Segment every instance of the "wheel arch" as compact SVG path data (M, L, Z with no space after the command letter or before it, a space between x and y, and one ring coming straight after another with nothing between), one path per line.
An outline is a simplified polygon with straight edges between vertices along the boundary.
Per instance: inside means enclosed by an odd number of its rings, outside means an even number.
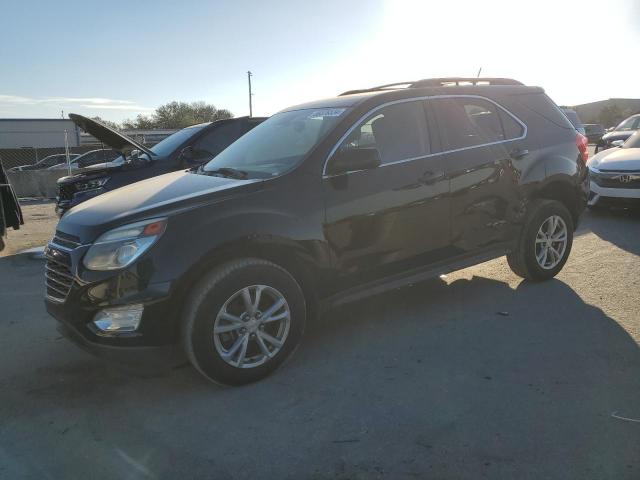
M203 276L218 266L227 262L244 258L255 258L272 262L290 273L299 284L305 297L308 319L318 312L318 292L319 282L317 261L309 251L297 241L270 236L239 239L225 243L209 251L194 263L181 278L179 283L176 287L176 292L181 303L180 312L184 307L184 303L190 291Z
M534 191L530 197L531 200L540 199L556 200L563 204L570 212L575 228L578 223L579 217L585 207L581 200L580 191L573 183L570 179L555 178Z

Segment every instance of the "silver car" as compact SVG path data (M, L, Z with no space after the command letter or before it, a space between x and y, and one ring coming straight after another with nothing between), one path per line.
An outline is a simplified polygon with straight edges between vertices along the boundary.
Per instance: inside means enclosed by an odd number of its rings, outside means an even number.
M598 153L588 161L590 181L590 193L588 207L603 206L640 206L640 130L634 133L622 144Z

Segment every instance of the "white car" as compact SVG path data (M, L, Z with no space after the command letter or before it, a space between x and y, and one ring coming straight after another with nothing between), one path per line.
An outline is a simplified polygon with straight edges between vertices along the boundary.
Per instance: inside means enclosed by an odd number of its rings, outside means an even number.
M638 130L625 141L622 145L599 152L588 161L590 184L590 193L588 207L603 206L640 206L640 130Z

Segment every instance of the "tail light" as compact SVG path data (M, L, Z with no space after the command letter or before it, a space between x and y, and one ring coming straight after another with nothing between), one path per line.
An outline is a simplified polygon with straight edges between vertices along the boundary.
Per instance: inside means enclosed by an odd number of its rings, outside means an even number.
M587 137L577 132L576 141L576 145L579 149L582 161L586 164L589 156L588 147L588 141Z

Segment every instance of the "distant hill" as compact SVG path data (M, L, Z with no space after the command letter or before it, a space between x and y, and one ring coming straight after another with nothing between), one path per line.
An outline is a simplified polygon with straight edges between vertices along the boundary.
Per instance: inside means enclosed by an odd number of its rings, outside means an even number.
M612 98L613 99L603 100L569 107L576 111L583 123L598 123L602 124L607 128L614 126L629 116L636 113L640 113L640 99L634 99Z

